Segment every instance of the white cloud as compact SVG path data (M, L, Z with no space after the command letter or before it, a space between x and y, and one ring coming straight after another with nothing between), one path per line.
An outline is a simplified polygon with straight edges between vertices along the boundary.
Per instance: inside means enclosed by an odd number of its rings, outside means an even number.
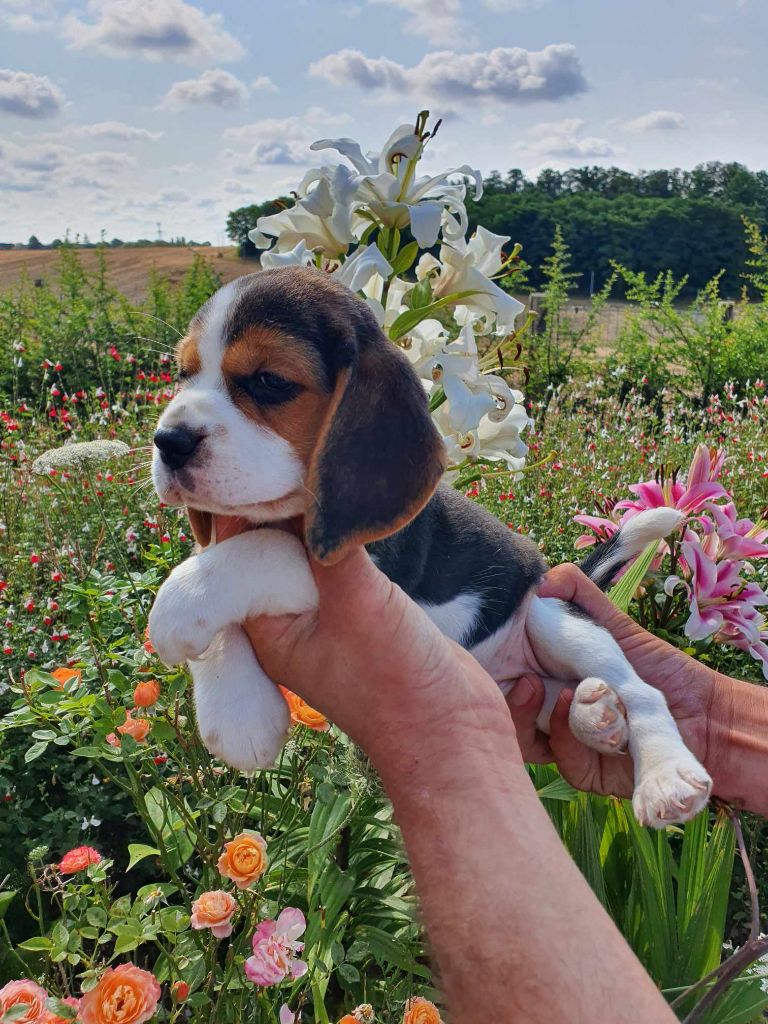
M109 174L116 174L128 168L137 166L136 157L124 153L113 151L100 151L84 154L78 154L71 163L80 171L84 170Z
M251 82L250 86L253 91L274 92L279 91L277 86L268 75L259 75Z
M221 69L205 70L198 78L179 81L173 84L158 106L167 109L178 109L189 106L210 105L225 108L235 107L248 96L248 87L235 76Z
M135 127L118 121L106 121L82 125L72 130L72 134L82 138L106 138L118 141L158 141L162 136L163 132L153 132L143 128Z
M403 24L403 30L406 34L424 37L433 45L471 45L474 40L474 34L469 24L460 17L461 0L367 0L370 5L384 5L397 8L407 13L407 17Z
M351 120L347 114L332 115L321 107L310 107L303 115L284 118L270 118L226 129L221 137L225 140L243 144L253 144L248 154L230 153L229 158L240 161L236 169L247 172L255 165L302 165L308 163L312 157L309 146L318 136L342 127Z
M347 49L328 55L310 66L310 74L340 87L351 85L372 93L385 94L410 94L450 101L485 100L523 104L543 100L559 100L580 94L589 87L573 44L552 44L539 51L530 51L517 47L500 47L486 52L460 53L452 51L439 51L426 54L418 64L409 68L387 58L369 58L360 51Z
M24 32L34 32L52 28L55 24L56 8L56 0L0 0L0 23L13 31Z
M524 10L537 8L542 6L547 0L483 0L483 4L486 8L495 13L502 13L519 12Z
M521 149L541 157L556 157L572 159L588 159L614 157L622 155L623 151L605 139L583 135L584 123L581 119L575 118L552 122L544 122L536 125L530 130L528 139L519 143Z
M240 43L223 28L223 20L220 14L206 14L185 0L88 0L89 21L70 14L63 21L63 35L74 49L93 49L108 56L138 58L152 61L175 60L193 64L240 59L245 52Z
M624 130L636 133L643 133L660 130L666 131L683 129L685 125L685 119L681 113L667 110L654 110L630 120L625 121L621 126Z
M46 77L26 72L0 68L0 111L28 119L42 119L58 115L65 103L65 97L62 91Z

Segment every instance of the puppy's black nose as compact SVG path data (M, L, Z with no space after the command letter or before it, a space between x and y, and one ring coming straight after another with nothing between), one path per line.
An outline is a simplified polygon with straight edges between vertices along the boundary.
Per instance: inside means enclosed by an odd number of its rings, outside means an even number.
M180 469L190 460L203 436L194 433L185 427L175 427L170 429L159 429L154 436L154 443L158 448L162 462L171 469Z

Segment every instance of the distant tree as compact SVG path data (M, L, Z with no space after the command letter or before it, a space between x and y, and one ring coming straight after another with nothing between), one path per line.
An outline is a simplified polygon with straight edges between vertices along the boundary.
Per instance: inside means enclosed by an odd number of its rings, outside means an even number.
M119 247L124 245L124 242L120 238L114 237L116 238L111 239L109 243L108 243L110 247Z
M33 250L37 250L45 248L43 245L35 235L31 235L29 239L27 244L27 248Z

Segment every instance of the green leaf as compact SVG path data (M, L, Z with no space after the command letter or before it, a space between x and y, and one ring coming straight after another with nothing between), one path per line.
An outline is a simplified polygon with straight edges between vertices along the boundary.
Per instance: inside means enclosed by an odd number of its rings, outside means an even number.
M360 980L360 975L357 969L350 963L343 962L337 966L337 973L343 981L349 985L357 984Z
M448 306L460 303L462 299L481 293L477 290L466 290L447 295L425 306L406 310L396 318L389 330L389 336L391 340L396 341L407 333L423 320L432 316L435 312Z
M28 748L24 756L25 763L29 763L40 757L46 750L48 746L48 741L38 741Z
M17 894L16 891L5 891L0 893L0 920L4 917L11 903Z
M160 856L160 851L156 848L146 844L128 844L129 860L128 866L126 870L129 871L144 859L153 856Z
M412 241L401 249L391 264L395 275L400 275L408 271L414 262L419 252L419 247L417 241Z
M62 1000L52 996L49 996L46 1002L47 1009L57 1016L65 1020L74 1020L77 1013L77 1008L66 1003Z
M412 309L422 308L429 305L432 300L432 290L429 278L425 278L424 280L416 284L410 294Z
M105 928L107 921L107 916L106 912L103 908L96 906L92 906L87 909L86 914L86 920L93 926L97 928Z
M388 933L374 926L365 925L357 928L357 938L367 944L374 958L378 961L398 968L403 971L426 979L430 978L430 972L415 960L405 944L394 938Z
M32 952L49 951L52 947L52 943L46 936L34 936L18 944L19 948Z
M537 790L537 794L540 799L547 799L564 801L569 802L574 800L577 795L577 791L568 783L562 777L558 777Z
M621 579L610 591L608 596L621 611L626 612L633 597L645 576L653 560L658 548L658 542L654 541L646 547L642 553L635 560Z

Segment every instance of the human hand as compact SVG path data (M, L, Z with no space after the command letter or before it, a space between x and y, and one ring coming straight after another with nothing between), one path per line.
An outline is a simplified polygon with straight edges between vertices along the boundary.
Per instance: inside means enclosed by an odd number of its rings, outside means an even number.
M555 568L546 574L538 592L541 597L557 598L577 604L611 633L640 677L663 692L685 743L710 771L717 781L721 746L712 740L723 737L722 730L711 729L715 698L731 681L648 632L621 611L575 566L566 564ZM544 698L544 685L536 676L526 675L521 678L509 695L508 702L523 755L528 762L543 763L556 762L564 778L578 789L627 797L633 792L633 766L630 756L604 755L583 745L571 733L567 720L573 691L563 691L552 712L549 737L536 728L536 719Z
M318 611L297 616L263 617L246 622L246 630L262 666L271 679L288 687L318 709L361 745L380 768L416 744L429 743L430 755L437 758L443 748L447 753L456 742L470 742L468 730L510 730L509 716L500 692L494 681L468 653L442 635L425 613L376 567L362 547L334 566L311 564L320 596Z

